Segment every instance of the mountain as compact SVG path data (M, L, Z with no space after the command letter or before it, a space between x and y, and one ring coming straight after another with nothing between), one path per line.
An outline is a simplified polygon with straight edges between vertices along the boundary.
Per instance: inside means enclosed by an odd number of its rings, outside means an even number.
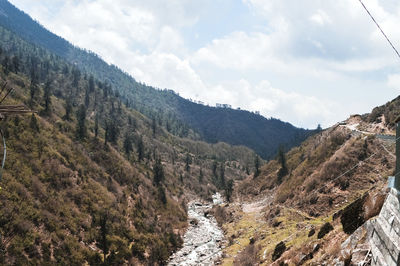
M275 159L268 162L261 168L260 174L256 177L251 176L235 185L235 202L216 212L217 216L230 243L226 246L224 263L238 265L324 265L356 265L367 258L368 243L366 243L367 235L372 233L364 223L378 214L387 195L387 177L393 175L395 164L395 146L393 122L400 112L400 100L397 98L384 105L376 108L369 114L351 116L349 119L310 137L300 145L285 153L281 151Z
M363 120L366 122L374 124L378 124L381 129L379 133L384 132L386 128L393 130L395 127L395 123L396 119L400 116L400 96L398 96L398 97L388 102L384 105L374 108L370 114L367 114L363 116Z
M1 105L23 104L33 109L36 113L4 117L1 126L7 145L7 157L0 185L0 265L124 265L162 265L182 243L181 236L187 226L186 202L193 197L208 199L217 191L226 189L227 182L246 178L256 154L245 146L233 146L224 143L212 144L171 134L158 119L150 118L128 106L121 95L108 84L92 77L61 57L37 45L27 42L12 32L0 26L0 98L4 97L7 89L14 89ZM169 119L177 132L186 130L184 125Z
M98 80L115 88L128 105L146 115L162 121L174 120L174 122L164 126L173 129L174 124L182 124L195 131L195 136L212 143L223 142L235 145L244 145L254 150L265 159L269 159L276 154L279 146L283 145L288 149L299 144L314 132L295 127L289 124L273 118L269 119L250 112L223 108L214 108L191 102L181 97L170 90L161 90L139 83L129 75L113 65L109 65L94 53L77 48L62 38L55 35L47 30L24 13L5 0L0 0L0 25L12 31L25 40L38 45L52 52L77 66L81 71L92 75ZM177 131L170 131L177 135L186 137L194 135L189 134L189 130Z

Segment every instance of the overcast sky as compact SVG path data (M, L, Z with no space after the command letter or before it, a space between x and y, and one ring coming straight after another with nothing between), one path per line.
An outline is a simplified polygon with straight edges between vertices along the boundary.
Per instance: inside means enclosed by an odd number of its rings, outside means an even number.
M115 64L131 74L137 80L156 87L172 89L184 97L202 101L211 104L226 103L252 111L259 111L266 117L275 117L302 127L315 128L319 123L326 127L346 118L351 114L369 112L373 107L383 104L397 96L400 90L400 61L357 0L155 0L10 0L14 4L50 30L80 47L92 50L108 62ZM374 15L394 44L400 49L400 0L364 0L365 4Z

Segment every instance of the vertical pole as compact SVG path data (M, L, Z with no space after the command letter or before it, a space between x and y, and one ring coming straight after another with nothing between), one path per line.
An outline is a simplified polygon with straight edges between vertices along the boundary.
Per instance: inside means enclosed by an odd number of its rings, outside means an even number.
M395 175L394 188L396 188L399 192L400 190L400 138L400 122L398 121L396 125L396 170Z

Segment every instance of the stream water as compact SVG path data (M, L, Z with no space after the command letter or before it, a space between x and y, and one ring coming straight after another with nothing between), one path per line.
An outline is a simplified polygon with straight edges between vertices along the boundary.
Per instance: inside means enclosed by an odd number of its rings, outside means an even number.
M213 204L207 204L196 201L192 201L188 203L188 212L189 226L183 238L184 242L182 248L170 257L169 265L178 265L182 266L197 265L213 265L222 255L222 251L221 246L224 235L222 230L219 227L214 217L206 213L215 205L223 203L222 196L217 192L213 197Z

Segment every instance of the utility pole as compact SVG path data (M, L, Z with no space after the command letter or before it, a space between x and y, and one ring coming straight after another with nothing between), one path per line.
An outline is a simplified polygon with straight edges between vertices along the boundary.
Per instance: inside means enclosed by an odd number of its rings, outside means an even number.
M396 168L394 180L394 188L396 188L399 193L400 191L400 138L400 117L398 117L395 122L396 122Z

